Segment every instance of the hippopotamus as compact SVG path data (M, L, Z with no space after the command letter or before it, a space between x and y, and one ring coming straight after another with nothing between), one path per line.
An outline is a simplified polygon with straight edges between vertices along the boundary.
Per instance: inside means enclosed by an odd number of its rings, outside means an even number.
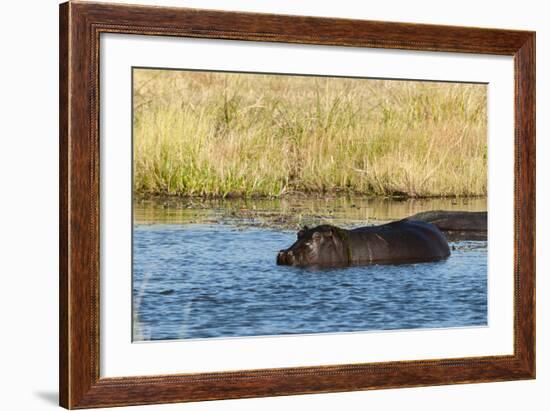
M286 250L281 250L277 256L277 264L302 267L315 266L340 266L420 262L436 261L447 258L451 253L446 238L436 226L426 222L405 219L378 226L368 226L348 230L330 225L321 225L310 229L305 227L297 233L297 241Z
M473 240L487 240L487 212L445 211L438 210L432 211L422 212L409 217L410 220L414 220L427 222L436 225L443 233L447 237L448 241Z

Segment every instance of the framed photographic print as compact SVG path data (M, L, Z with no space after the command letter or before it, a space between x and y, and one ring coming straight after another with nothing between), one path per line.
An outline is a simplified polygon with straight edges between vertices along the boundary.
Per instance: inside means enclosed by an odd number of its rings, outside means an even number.
M60 404L68 409L528 379L535 377L535 36L534 32L140 6L71 2L60 5Z

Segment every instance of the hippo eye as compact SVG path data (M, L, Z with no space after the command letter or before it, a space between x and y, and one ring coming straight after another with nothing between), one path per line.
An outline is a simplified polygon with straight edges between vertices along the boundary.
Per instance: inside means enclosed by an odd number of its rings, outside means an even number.
M319 232L314 232L312 236L313 239L315 240L319 240L322 236Z

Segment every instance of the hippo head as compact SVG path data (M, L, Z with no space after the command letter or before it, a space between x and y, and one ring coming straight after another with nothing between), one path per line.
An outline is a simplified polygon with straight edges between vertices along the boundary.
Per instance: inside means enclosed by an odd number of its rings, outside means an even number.
M281 250L277 256L277 264L282 265L301 266L337 264L348 264L348 257L342 237L341 229L328 225L322 225L311 229L305 227L297 233L297 240L292 246L285 250Z

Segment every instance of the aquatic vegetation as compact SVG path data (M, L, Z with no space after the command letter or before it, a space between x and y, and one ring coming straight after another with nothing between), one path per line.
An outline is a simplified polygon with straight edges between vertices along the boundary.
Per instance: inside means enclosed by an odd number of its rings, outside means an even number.
M305 225L312 227L324 224L336 225L349 228L373 224L380 224L404 218L426 210L487 211L487 198L423 198L395 199L375 197L321 196L285 196L281 198L233 198L229 199L193 197L178 197L174 196L158 197L145 196L134 198L134 224L150 225L159 224L219 224L235 226L240 229L255 228L297 231Z

